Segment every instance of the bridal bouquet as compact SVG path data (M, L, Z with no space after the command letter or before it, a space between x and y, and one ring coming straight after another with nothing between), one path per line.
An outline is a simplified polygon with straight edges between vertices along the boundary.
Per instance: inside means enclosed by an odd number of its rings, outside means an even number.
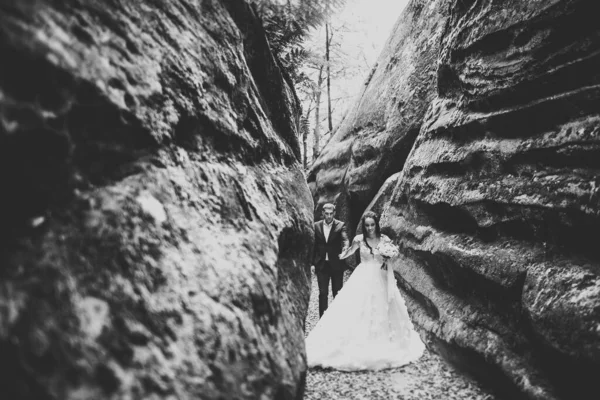
M399 248L390 241L382 241L378 244L377 249L381 255L387 260L391 258L397 257L399 254ZM395 298L395 294L398 289L396 287L396 281L394 277L392 268L387 266L387 261L383 263L382 268L383 269L387 270L387 284L388 302L391 302Z
M381 255L387 259L397 257L399 254L399 248L391 242L387 241L381 241L377 247L377 249Z

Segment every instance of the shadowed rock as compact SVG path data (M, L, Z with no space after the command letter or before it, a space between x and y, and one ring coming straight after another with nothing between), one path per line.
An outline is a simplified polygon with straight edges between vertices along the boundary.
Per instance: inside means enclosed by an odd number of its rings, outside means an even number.
M382 212L382 228L403 247L402 256L394 265L414 323L429 346L452 362L502 390L508 398L549 399L594 399L600 389L600 252L596 242L600 232L600 205L598 199L599 122L600 34L591 1L509 2L506 1L449 1L449 16L438 53L427 57L437 59L437 97L431 99L418 136L400 173L372 175L371 182L387 178L379 193L367 198L370 207ZM317 177L330 175L324 158L315 170L317 200L321 193L346 193L351 185L349 180L323 187ZM420 1L412 1L401 20L405 18ZM354 210L354 220L364 211Z
M303 325L309 295L308 260L312 244L312 201L299 164L296 120L298 102L269 50L260 22L243 0L129 2L13 0L0 4L0 180L3 188L0 215L0 361L0 392L9 399L67 399L128 398L279 399L302 398L305 369Z

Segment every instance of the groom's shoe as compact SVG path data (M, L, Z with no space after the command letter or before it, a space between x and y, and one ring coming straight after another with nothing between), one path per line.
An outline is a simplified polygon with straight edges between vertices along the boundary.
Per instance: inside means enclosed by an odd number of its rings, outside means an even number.
M320 319L328 307L328 298L327 300L328 294L324 294L326 295L324 297L320 292L319 297L319 317Z

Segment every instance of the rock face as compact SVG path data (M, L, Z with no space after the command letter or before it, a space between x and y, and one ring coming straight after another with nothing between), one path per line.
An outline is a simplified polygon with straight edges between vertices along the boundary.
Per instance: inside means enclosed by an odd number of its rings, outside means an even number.
M420 56L437 59L436 93L429 105L417 138L401 171L371 177L372 182L388 178L368 206L382 212L382 227L404 248L394 267L414 322L427 344L450 361L503 390L508 398L547 399L594 399L600 389L600 253L597 241L600 231L600 203L598 198L600 146L600 69L600 31L589 1L449 1L449 15L437 55ZM349 191L350 179L324 187L316 179L316 199L329 193ZM353 165L334 157L326 162L340 170ZM324 160L312 176L330 176ZM359 133L347 133L356 142L363 141ZM409 11L422 2L412 1Z
M401 169L418 133L425 113L435 94L436 65L441 35L444 29L447 10L442 0L412 1L396 23L359 100L343 122L312 167L308 180L317 204L321 205L327 202L335 202L338 206L338 216L349 222L351 227L355 228L361 215L387 178Z
M302 397L305 371L303 324L309 297L308 259L312 246L312 200L298 161L296 116L298 103L270 51L260 24L251 8L242 0L168 1L32 1L10 0L0 4L0 177L2 188L0 215L0 365L0 393L9 399L293 399Z

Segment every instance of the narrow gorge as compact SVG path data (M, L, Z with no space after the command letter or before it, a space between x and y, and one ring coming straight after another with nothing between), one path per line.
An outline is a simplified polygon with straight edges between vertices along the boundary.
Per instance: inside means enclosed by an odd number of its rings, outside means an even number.
M300 161L299 132L300 104L290 79L272 52L256 10L245 0L71 0L5 0L0 3L0 365L0 397L21 400L152 399L303 399L306 379L304 329L310 295L314 211L332 201L353 235L365 210L381 213L383 231L401 247L401 258L391 262L414 325L429 349L510 400L593 400L600 391L600 111L600 29L592 0L411 0L397 22L358 99L308 173L308 184Z
M600 231L599 170L600 150L600 90L600 30L589 0L522 1L472 0L412 0L399 19L360 98L315 163L308 178L316 206L332 200L342 209L341 215L355 227L366 208L382 213L382 229L402 247L402 257L393 265L414 324L429 348L511 399L595 399L600 388L600 258L597 243Z

